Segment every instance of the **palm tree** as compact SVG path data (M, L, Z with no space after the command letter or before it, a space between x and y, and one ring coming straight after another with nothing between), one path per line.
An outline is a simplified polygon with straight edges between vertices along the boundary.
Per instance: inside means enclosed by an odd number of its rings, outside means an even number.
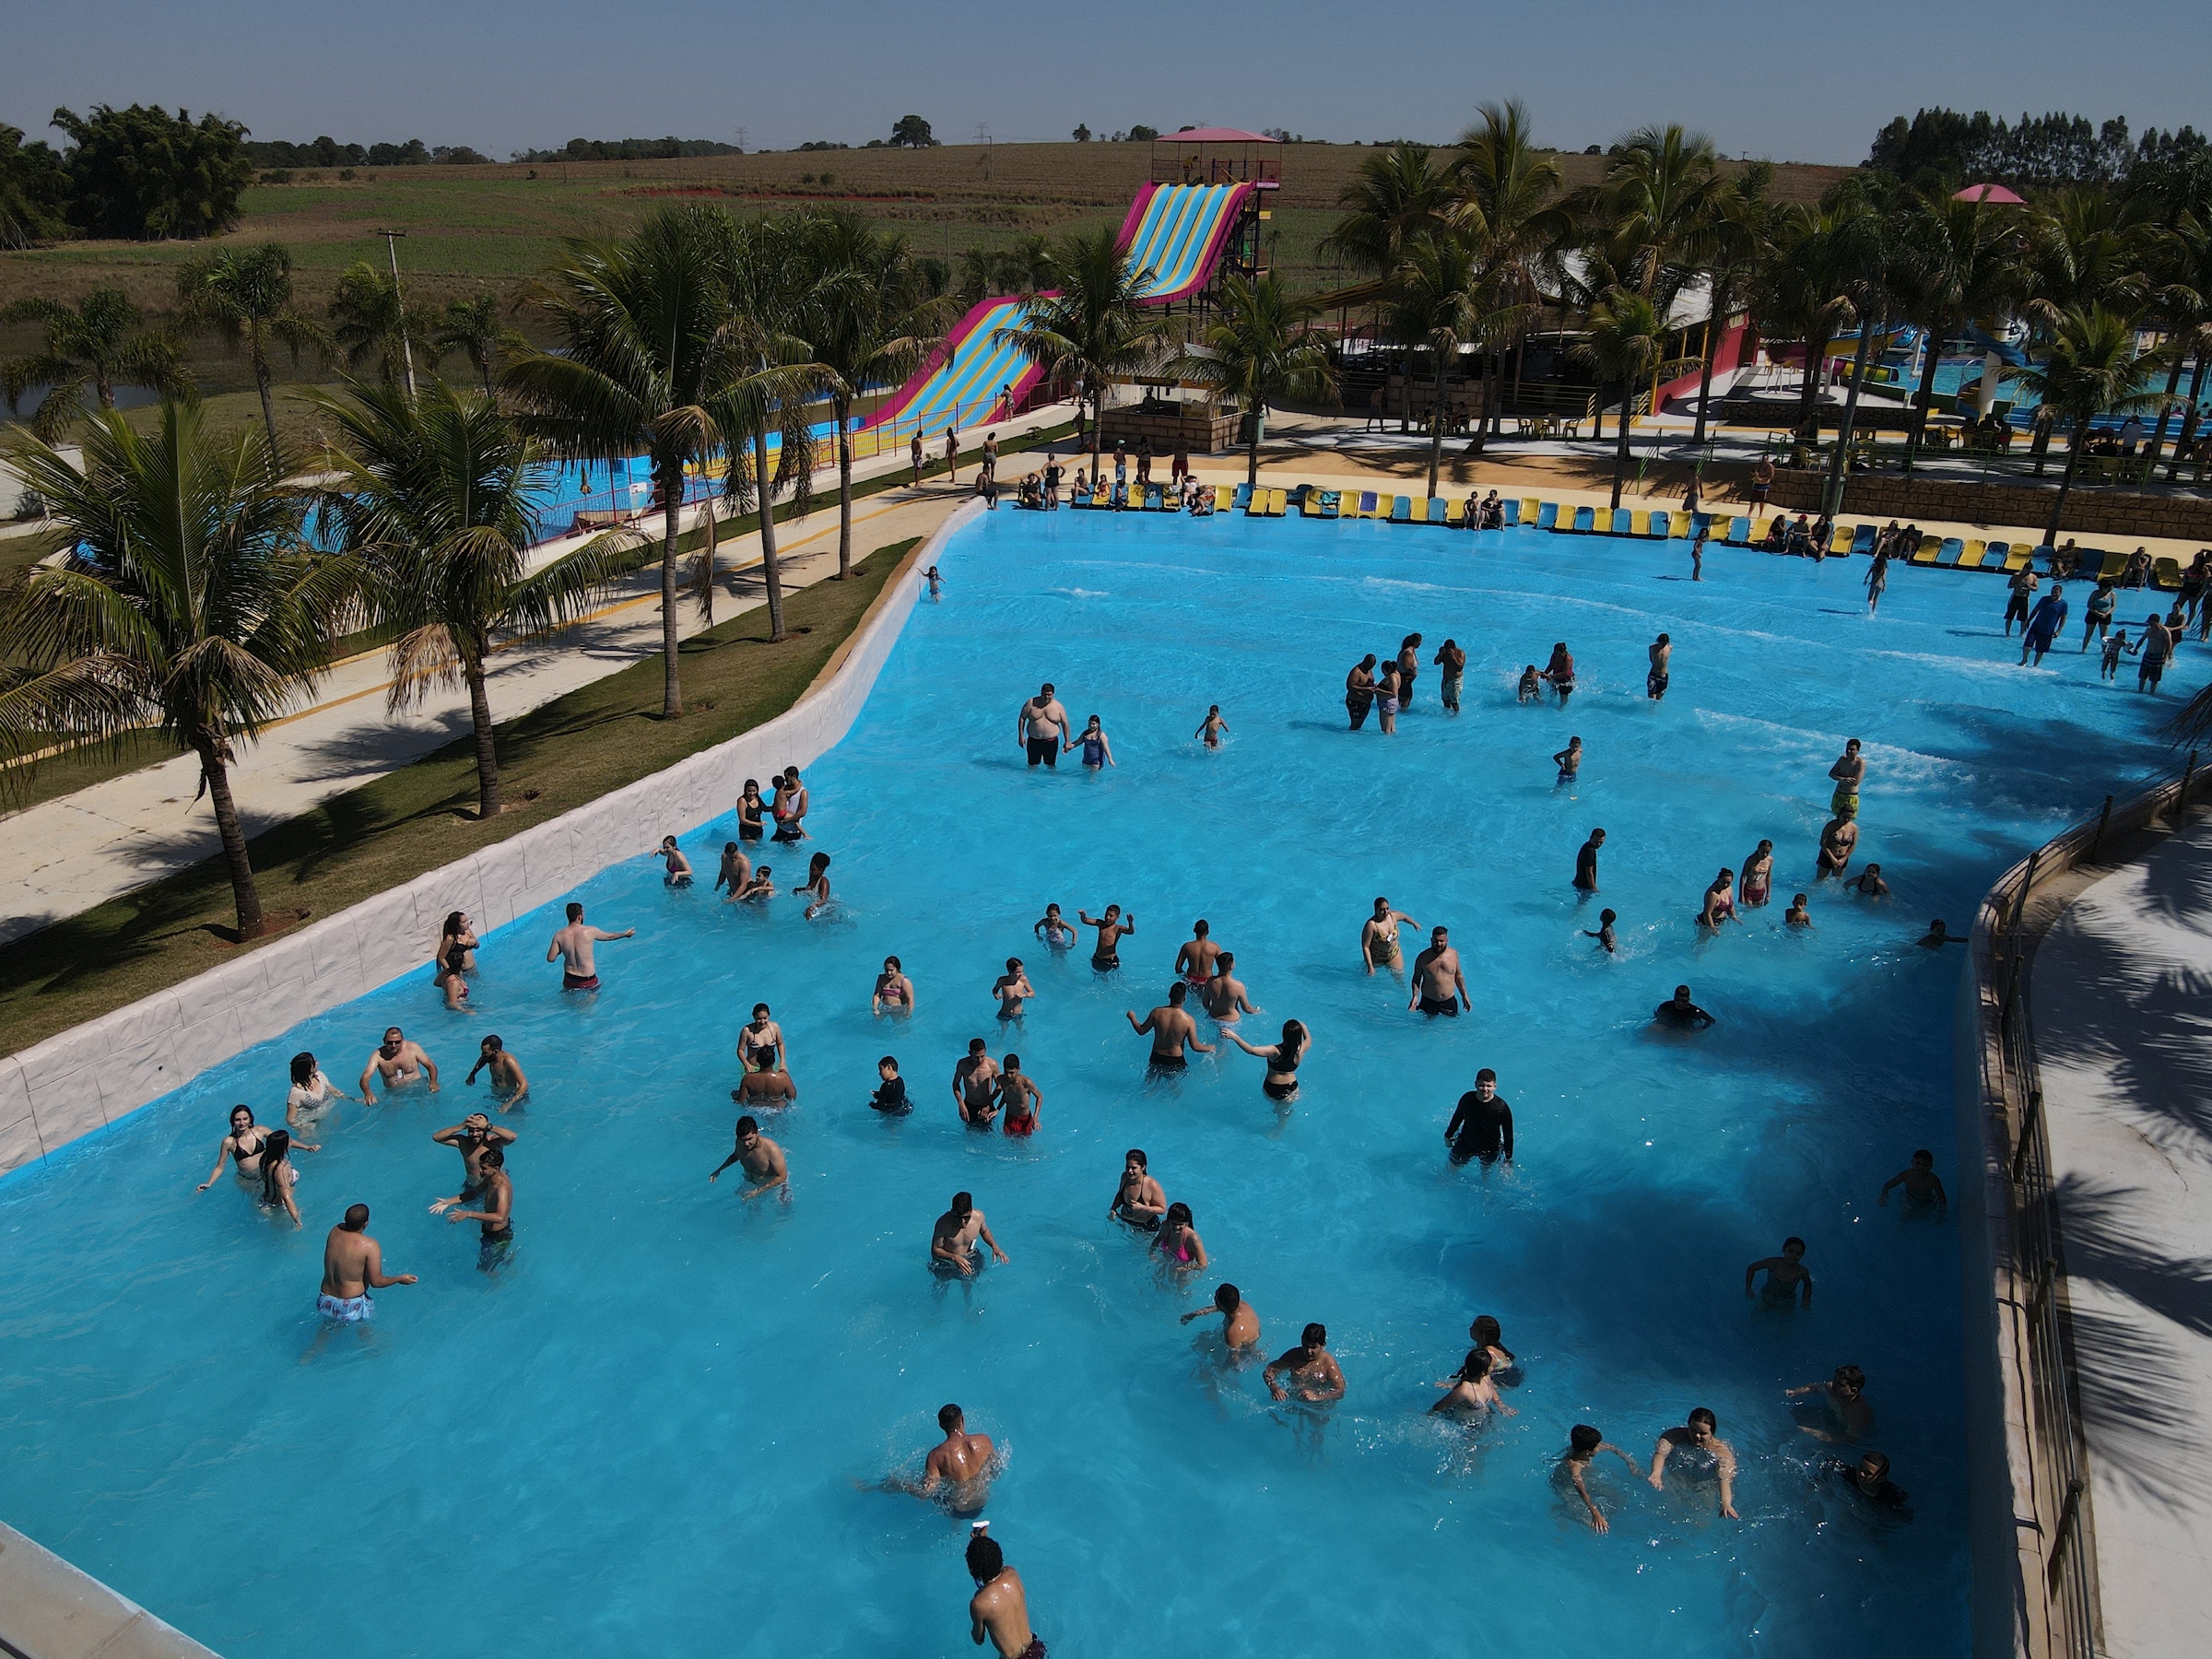
M656 211L619 243L572 241L567 261L540 283L538 296L561 336L560 350L523 350L500 374L498 382L521 410L524 429L566 457L608 462L641 452L648 461L662 517L662 617L665 665L664 717L683 714L678 654L677 547L688 465L702 465L722 450L725 439L713 409L747 371L716 253L721 217L703 206L690 205Z
M1905 212L1897 237L1901 257L1895 276L1900 312L1925 331L1925 356L1904 467L1910 474L1923 442L1941 351L1949 338L1970 323L1992 321L2023 297L2025 244L2018 215L2009 205L1991 205L1938 192L1919 194Z
M1151 271L1135 266L1119 245L1113 227L1072 235L1054 250L1052 265L1053 294L1041 296L1029 308L1022 325L994 331L994 343L1010 343L1048 373L1077 379L1092 406L1092 475L1097 476L1101 449L1100 426L1103 402L1109 380L1141 368L1154 357L1169 335L1165 319L1142 302Z
M327 665L332 620L356 587L357 568L346 558L309 557L299 541L299 504L272 481L263 437L248 429L222 441L205 431L196 406L165 400L156 434L141 435L120 413L104 409L88 418L81 468L34 436L7 444L9 462L74 538L63 562L40 565L9 598L0 627L21 661L15 682L0 701L0 730L17 753L31 735L72 747L113 744L149 725L197 755L231 880L240 938L263 933L265 917L229 777L234 738L256 735L304 694Z
M2194 368L2169 482L2179 479L2179 456L2186 453L2194 433L2196 407L2212 354L2212 226L2192 210L2183 209L2172 225L2154 232L2151 252L2157 313L2169 336L2166 345L2171 368L2164 393L2175 402L2184 361L2194 355ZM2163 442L2168 410L2162 408L2147 453L2148 468L2155 468Z
M2153 229L2147 219L2147 205L2139 198L2121 196L2095 187L2058 191L2034 216L2030 228L2030 315L2043 327L2053 327L2066 312L2094 309L2133 310L2144 303L2150 284L2145 267Z
M1509 336L1527 314L1521 305L1498 306L1491 300L1497 279L1483 272L1475 247L1464 237L1445 233L1417 241L1389 281L1383 310L1393 336L1421 346L1430 353L1434 367L1431 437L1427 495L1436 496L1441 463L1447 373L1465 347L1484 348Z
M927 295L903 237L887 235L850 214L830 214L811 221L810 255L818 275L828 279L815 285L817 313L804 331L814 344L816 359L830 371L829 390L836 424L840 509L838 581L850 574L853 512L851 428L853 402L872 385L901 382L944 336L944 305Z
M354 371L372 363L381 381L396 384L406 377L411 343L417 338L428 339L437 327L437 313L426 307L406 302L397 281L363 261L357 261L342 273L327 309L333 324L330 333L347 369Z
M1900 266L1889 220L1869 210L1851 216L1839 223L1831 246L1831 276L1841 300L1858 322L1859 334L1837 441L1831 453L1824 500L1825 512L1831 517L1841 511L1847 463L1863 388L1876 337L1887 328L1896 304L1893 279Z
M2041 545L2053 547L2091 423L2100 417L2145 412L2168 406L2165 394L2144 387L2156 360L2137 356L2135 349L2135 324L2130 317L2100 305L2059 312L2052 330L2047 357L2040 367L2008 369L2006 373L2036 394L2070 430L2067 462Z
M1771 338L1801 337L1805 352L1798 429L1809 442L1818 431L1817 401L1829 345L1839 326L1853 315L1840 276L1843 248L1855 220L1866 211L1855 196L1830 209L1809 209L1793 203L1777 213L1772 251L1756 276L1753 306L1765 334Z
M492 369L500 354L526 345L520 335L501 321L498 297L487 292L467 300L453 300L446 305L429 338L434 368L449 355L460 354L477 370L485 394L492 394Z
M1710 138L1687 132L1678 125L1638 130L1620 143L1590 205L1613 250L1613 260L1644 298L1660 300L1663 312L1695 269L1693 246L1707 221L1718 183L1715 157Z
M1171 359L1164 371L1179 380L1203 386L1218 400L1232 400L1253 418L1253 435L1248 463L1248 485L1255 486L1267 411L1277 403L1288 400L1317 401L1336 395L1336 381L1324 335L1306 325L1312 307L1292 300L1273 274L1254 279L1232 273L1223 278L1212 320L1201 331L1194 350L1186 350Z
M1480 123L1464 133L1451 171L1460 195L1451 213L1452 224L1477 250L1478 265L1498 303L1521 306L1531 319L1542 306L1547 277L1556 277L1554 254L1569 235L1571 222L1560 205L1561 171L1556 157L1535 147L1526 108L1517 100L1479 106ZM1500 430L1504 399L1488 397L1487 425L1491 432ZM1516 382L1526 333L1526 323L1515 332Z
M1771 162L1752 162L1741 175L1719 182L1706 200L1704 213L1688 244L1706 277L1708 292L1708 325L1701 355L1700 378L1692 444L1701 449L1706 439L1715 356L1732 315L1758 268L1770 253L1773 206L1767 196L1774 172Z
M252 367L263 411L271 465L281 472L280 447L273 412L268 353L272 343L287 347L295 365L304 350L312 349L327 357L336 349L328 330L292 311L291 257L284 245L270 242L246 249L222 248L186 265L178 274L179 298L185 324L213 335L232 350L243 349Z
M44 325L45 342L41 350L0 364L0 388L13 414L23 390L42 382L49 388L29 423L32 433L47 443L58 441L82 412L86 392L91 392L100 410L113 410L117 386L142 387L180 402L196 401L197 389L185 369L183 354L173 335L146 327L143 311L119 288L94 288L74 306L45 297L29 297L0 309L0 324L37 323Z
M1399 142L1381 149L1362 160L1351 183L1339 195L1345 215L1319 244L1322 253L1335 255L1374 280L1370 286L1337 294L1339 304L1379 297L1382 282L1397 267L1415 241L1449 227L1460 194L1450 167L1439 161L1429 147ZM1411 379L1409 363L1400 413L1402 430L1411 425Z
M1635 387L1670 367L1665 355L1670 332L1661 310L1649 297L1630 289L1615 287L1599 297L1588 310L1583 338L1571 348L1570 356L1595 370L1602 382L1618 382L1623 392L1610 504L1618 510L1629 453L1631 410Z
M571 622L623 572L629 536L612 532L534 570L528 550L538 538L535 500L546 481L541 452L488 394L463 394L434 380L411 401L397 385L353 386L349 398L317 393L313 401L333 421L337 440L325 463L338 476L322 500L344 547L364 569L373 614L394 630L387 708L395 712L439 687L465 684L469 695L482 820L501 812L496 745L486 668L495 634L527 635Z

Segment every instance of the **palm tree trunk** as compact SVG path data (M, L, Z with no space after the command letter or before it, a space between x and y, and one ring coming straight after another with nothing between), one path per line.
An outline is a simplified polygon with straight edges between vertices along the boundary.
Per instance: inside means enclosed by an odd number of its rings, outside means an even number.
M2146 455L2145 483L2150 482L2162 448L2164 433L2170 406L2161 406L2158 422ZM2167 398L2172 399L2178 389L2183 365L2182 359L2177 357L2171 367L2164 391Z
M775 546L775 531L772 492L772 475L769 464L765 431L757 426L752 435L755 455L758 515L771 642L781 642L786 636L783 621L782 584Z
M1094 492L1098 487L1102 451L1103 377L1092 394L1091 457L1091 483Z
M218 734L203 733L192 743L201 760L203 778L216 819L234 896L237 933L241 942L260 935L266 929L264 913L242 830L227 774L228 745Z
M1717 272L1711 276L1711 306L1705 351L1702 359L1698 406L1693 431L1692 447L1701 446L1706 439L1707 413L1717 352L1716 335L1725 331L1729 297L1724 277Z
M1618 433L1611 491L1611 509L1619 510L1625 470L1629 460L1630 422L1630 414L1632 387L1630 380L1625 377L1622 382L1622 400L1618 420Z
M1255 405L1253 411L1253 435L1248 460L1248 491L1256 491L1257 472L1264 438L1265 411L1264 406Z
M489 820L502 812L495 735L488 693L487 676L479 649L465 665L464 674L469 693L479 794L479 821Z
M1939 319L1928 324L1928 338L1925 343L1926 355L1904 463L1903 471L1909 477L1913 470L1918 453L1924 442L1926 425L1932 406L1933 387L1937 370L1943 335L1948 332L1943 321Z
M1821 364L1825 358L1828 342L1827 329L1823 326L1817 331L1819 337L1815 339L1815 330L1808 330L1805 343L1806 361L1801 391L1800 418L1797 426L1801 434L1809 429L1817 438L1818 427L1816 409Z
M2084 419L2077 425L2070 438L2067 461L2047 527L2042 546L2047 548L2056 546L2056 537L2088 430L2088 421Z
M2173 460L2170 465L2168 482L2178 482L2183 458L2194 434L2197 419L2197 404L2202 394L2208 366L2212 368L2212 352L2200 352L2192 378L2188 406L2184 414L2182 430L2178 437Z
M840 521L838 557L838 570L833 580L843 582L849 576L853 515L852 470L852 451L849 430L851 402L850 397L836 397L832 401L838 426L838 448Z
M682 470L680 461L663 461L655 464L654 474L664 514L664 540L662 559L662 627L665 656L664 718L679 718L684 713L678 658L677 583L677 563L682 494Z
M1825 511L1826 516L1833 517L1841 512L1846 473L1847 451L1853 433L1862 387L1875 330L1870 317L1863 315L1860 339L1854 357L1853 371L1838 440L1831 460Z
M1437 355L1438 359L1435 378L1434 399L1431 421L1431 444L1429 468L1427 495L1430 500L1435 497L1440 469L1445 393L1446 359L1441 350Z
M253 343L252 360L267 437L269 466L272 479L281 477L281 468L278 457L278 439L274 419L270 371L265 356L257 340Z

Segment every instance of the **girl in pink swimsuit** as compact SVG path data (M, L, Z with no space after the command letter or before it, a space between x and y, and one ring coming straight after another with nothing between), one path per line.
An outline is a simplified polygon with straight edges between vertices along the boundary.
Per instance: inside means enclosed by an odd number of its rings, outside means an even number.
M1171 1269L1178 1271L1197 1271L1207 1267L1208 1259L1202 1241L1193 1224L1193 1214L1187 1203L1176 1202L1170 1206L1152 1249L1164 1256Z

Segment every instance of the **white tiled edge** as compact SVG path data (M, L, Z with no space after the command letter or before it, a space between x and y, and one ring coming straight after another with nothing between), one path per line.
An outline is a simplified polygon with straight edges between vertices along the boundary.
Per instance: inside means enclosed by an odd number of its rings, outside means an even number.
M479 916L488 931L559 897L613 863L651 847L632 844L641 822L694 830L734 804L742 778L789 764L810 765L850 730L912 609L927 567L943 543L983 509L977 500L961 507L908 559L906 572L884 596L834 675L781 716L676 765L300 930L200 975L0 1060L0 1172L29 1163L178 1088L198 1073L286 1030L304 1018L358 997L420 964L439 919L457 905Z

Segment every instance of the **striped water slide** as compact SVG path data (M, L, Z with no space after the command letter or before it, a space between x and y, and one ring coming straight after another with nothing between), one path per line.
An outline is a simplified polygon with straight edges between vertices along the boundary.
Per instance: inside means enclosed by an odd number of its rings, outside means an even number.
M988 419L1004 388L1011 385L1017 403L1041 373L1014 345L994 338L999 331L1022 326L1028 306L1020 298L1003 297L985 300L973 308L949 335L944 354L911 379L899 395L880 408L865 424L871 428L896 423L900 428L937 434L949 425L964 429Z
M1147 184L1138 192L1120 236L1134 268L1150 271L1142 297L1151 303L1166 303L1195 292L1208 281L1252 185L1239 183L1225 186Z

